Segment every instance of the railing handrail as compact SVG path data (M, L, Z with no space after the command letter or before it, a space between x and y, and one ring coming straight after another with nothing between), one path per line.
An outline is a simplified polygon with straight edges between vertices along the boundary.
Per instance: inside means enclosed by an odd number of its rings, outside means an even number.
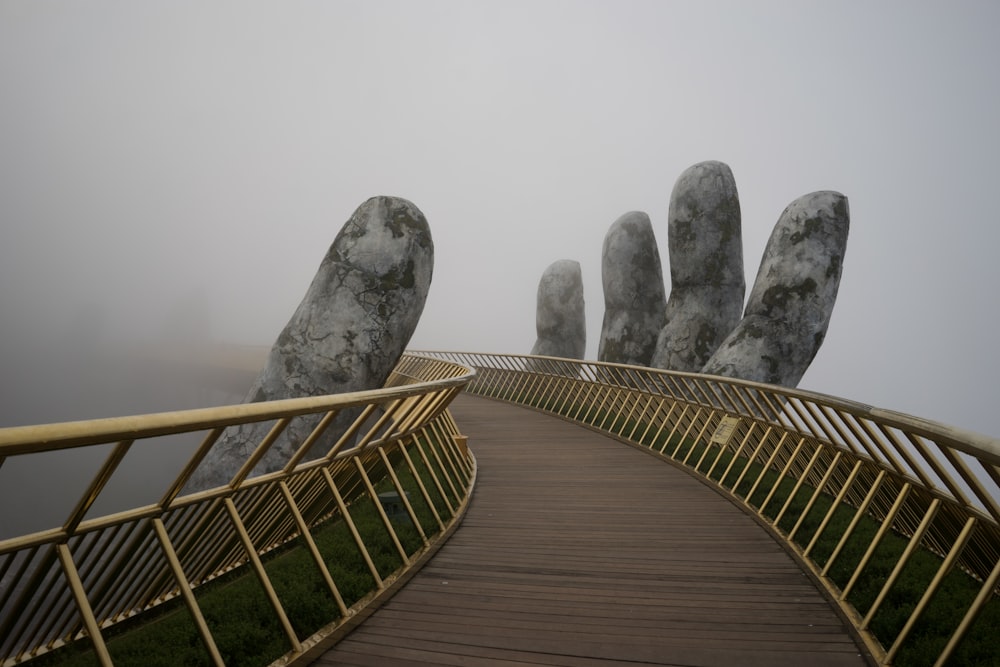
M571 363L577 365L631 370L697 380L708 380L771 392L775 394L823 403L862 417L866 417L892 427L903 429L934 439L973 456L983 458L1000 467L1000 438L995 437L942 422L923 418L910 414L816 391L772 385L736 378L681 371L676 371L590 360L577 360L539 355L483 353L479 352L440 350L417 350L414 354L453 359L500 358L549 361L558 364Z
M382 402L412 397L437 389L464 386L474 375L474 371L452 378L427 381L394 387L311 397L290 398L256 403L246 403L224 406L45 424L0 428L0 457L57 450L112 442L125 439L143 439L209 429L219 426L230 426L361 406L377 401Z

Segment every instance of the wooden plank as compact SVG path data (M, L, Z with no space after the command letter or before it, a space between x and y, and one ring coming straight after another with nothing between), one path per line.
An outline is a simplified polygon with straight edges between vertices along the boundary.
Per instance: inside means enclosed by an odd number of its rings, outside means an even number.
M314 664L402 666L435 665L577 665L584 667L635 665L864 665L864 658L837 614L797 565L762 527L718 494L685 473L615 441L557 419L501 403L461 395L451 409L479 464L477 487L465 521L434 559L372 617Z

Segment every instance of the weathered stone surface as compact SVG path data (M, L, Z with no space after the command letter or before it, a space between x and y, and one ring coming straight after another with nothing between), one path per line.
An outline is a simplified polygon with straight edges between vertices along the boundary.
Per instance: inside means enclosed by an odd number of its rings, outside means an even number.
M652 359L658 335L665 322L666 299L660 257L650 219L645 212L633 211L624 214L612 224L605 237L602 252L602 276L605 310L598 350L598 360L607 362L647 366Z
M675 184L669 205L668 236L671 282L671 291L666 305L665 324L659 332L650 366L658 368L695 372L700 370L739 321L745 294L745 281L742 255L741 216L736 184L730 168L722 162L708 161L694 165L683 172Z
M787 207L778 220L766 248L744 317L704 367L702 372L792 387L796 387L823 342L838 292L849 228L848 200L843 194L822 190L798 198Z
M536 322L537 339L530 354L577 359L583 359L585 353L586 335L582 273L579 262L571 260L558 260L545 269L540 280L537 293Z
M343 226L329 249L303 299L271 349L267 362L248 393L249 402L357 391L381 387L396 364L419 321L431 283L433 264L433 244L427 220L418 208L407 200L380 195L363 203ZM272 424L250 424L228 430L210 452L188 489L201 489L227 483ZM304 439L318 419L304 420L296 419L254 471L256 475L281 468ZM324 453L343 426L354 418L346 410L312 449L313 456Z

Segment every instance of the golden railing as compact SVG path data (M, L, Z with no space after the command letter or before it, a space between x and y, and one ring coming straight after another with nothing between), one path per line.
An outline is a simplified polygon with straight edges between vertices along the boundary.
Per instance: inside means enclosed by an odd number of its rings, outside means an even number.
M14 457L42 456L89 448L109 453L61 525L0 541L0 664L7 666L33 660L44 661L85 643L102 666L114 663L105 635L136 619L183 602L204 647L204 661L224 665L213 624L206 620L199 597L204 586L250 570L256 577L285 636L285 649L274 664L308 660L366 615L433 553L462 517L476 476L475 462L446 407L474 375L468 368L446 361L405 354L382 390L61 424L0 429L0 466ZM188 463L165 483L158 502L103 516L90 517L96 502L129 456L140 456L158 437L203 432ZM294 546L308 552L337 610L324 626L306 636L294 627L269 572L270 557ZM192 493L184 489L211 447L231 426L266 421L274 424L226 486ZM347 525L376 585L374 592L351 604L346 604L330 567L331 555L322 553L314 537L318 530L337 522ZM362 501L374 505L403 565L393 572L381 572L351 514ZM253 476L254 467L294 420L309 420L316 425L281 470ZM406 550L398 538L399 521L408 522L419 534L418 547ZM325 433L338 414L360 413L343 431ZM400 516L390 516L383 506L386 494L395 500ZM304 454L317 442L327 454L306 461Z
M469 393L532 407L578 423L645 450L691 471L767 526L838 604L878 664L959 663L975 658L956 657L973 628L993 644L1000 572L1000 441L917 418L819 394L717 377L554 358L443 352L423 352L476 369ZM956 594L951 577L971 584ZM988 607L993 620L977 618Z

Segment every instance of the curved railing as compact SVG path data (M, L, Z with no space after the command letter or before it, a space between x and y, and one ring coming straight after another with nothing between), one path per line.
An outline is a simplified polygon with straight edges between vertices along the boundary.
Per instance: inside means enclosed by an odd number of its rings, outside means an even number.
M220 664L241 662L229 653L265 634L261 626L273 626L281 637L263 653L280 664L308 659L355 624L434 551L463 515L475 478L475 463L446 408L474 375L467 366L406 354L382 390L92 421L0 429L0 464L38 459L43 467L54 465L70 449L106 457L59 525L0 541L0 665L57 662L85 650L87 659L108 666L129 648L116 640L151 624L147 619L187 614L187 627L200 645L195 661ZM165 479L157 502L103 516L91 516L101 495L122 473L125 459L147 455L158 446L176 447L178 442L162 438L202 432L187 463ZM184 490L208 451L230 427L264 420L275 423L226 486L193 493ZM281 470L254 476L251 471L295 420L310 420L311 433ZM229 596L247 582L269 619L252 621L252 637L234 637L243 622L226 616L238 602L212 601L213 590L224 586ZM364 581L372 583L372 593L347 592L338 578L338 561L348 551L359 559ZM332 433L337 414L360 414L345 429ZM293 587L311 578L316 586L304 597ZM317 444L326 455L305 461L305 452ZM327 601L319 614L299 607L320 604L320 597ZM350 543L347 551L334 533L343 534ZM162 639L143 639L147 646Z
M469 393L534 407L607 434L685 467L767 525L840 606L879 664L997 664L994 631L998 615L997 586L1000 575L1000 441L909 416L819 394L718 377L555 358L440 352L423 352L477 369ZM972 654L984 643L994 652L984 658Z

